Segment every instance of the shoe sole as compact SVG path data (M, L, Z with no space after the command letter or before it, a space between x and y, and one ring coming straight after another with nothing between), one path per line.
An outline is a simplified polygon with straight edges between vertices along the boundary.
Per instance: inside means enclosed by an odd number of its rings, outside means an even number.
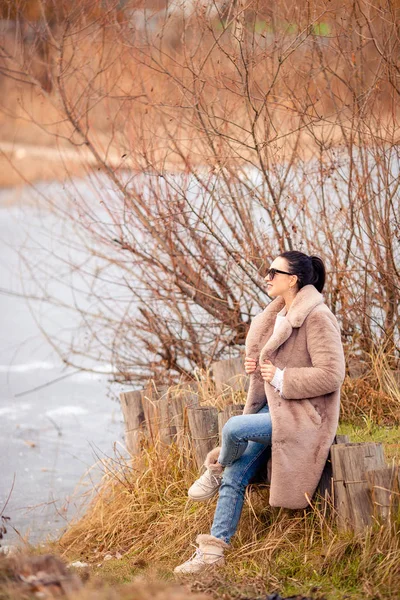
M206 496L198 497L196 497L192 496L188 491L188 497L195 501L200 501L198 502L206 501L214 496L215 496L219 489L218 487L216 490Z
M203 568L196 571L175 571L175 568L173 572L173 573L178 576L195 575L209 571L214 569L223 567L225 564L225 562L222 563L218 562L217 563L204 566Z

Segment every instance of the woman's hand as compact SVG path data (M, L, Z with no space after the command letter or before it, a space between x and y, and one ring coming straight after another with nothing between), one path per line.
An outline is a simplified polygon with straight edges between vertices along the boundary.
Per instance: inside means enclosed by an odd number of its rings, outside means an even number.
M270 361L266 359L263 363L260 364L260 370L262 377L265 381L270 382L273 378L276 371L276 366L273 365Z
M257 364L257 360L246 356L244 366L245 366L245 370L246 374L250 374L254 372L256 369Z

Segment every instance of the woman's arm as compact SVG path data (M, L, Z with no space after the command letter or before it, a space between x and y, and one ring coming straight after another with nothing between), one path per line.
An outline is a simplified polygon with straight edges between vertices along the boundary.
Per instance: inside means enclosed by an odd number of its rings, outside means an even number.
M310 314L306 321L307 348L311 358L312 367L285 367L285 372L281 392L282 397L286 399L301 399L314 397L330 393L339 388L345 379L345 360L339 325L334 314L316 312Z

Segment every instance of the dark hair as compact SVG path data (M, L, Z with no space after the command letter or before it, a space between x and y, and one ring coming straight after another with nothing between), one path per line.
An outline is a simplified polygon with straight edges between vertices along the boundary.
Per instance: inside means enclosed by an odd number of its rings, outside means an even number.
M322 292L325 284L326 273L324 264L321 258L314 255L309 256L306 254L295 250L284 252L278 255L288 261L288 270L292 273L297 275L298 277L297 285L299 290L307 284L313 284L319 292Z

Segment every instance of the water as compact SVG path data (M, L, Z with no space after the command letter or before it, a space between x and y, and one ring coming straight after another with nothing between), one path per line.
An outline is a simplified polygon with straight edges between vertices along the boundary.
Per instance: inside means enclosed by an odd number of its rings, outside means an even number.
M39 185L36 194L30 188L23 192L32 199L45 196L50 202L42 208L23 204L23 208L0 209L0 311L1 316L0 353L0 511L15 480L6 512L15 528L23 532L30 528L31 540L37 540L48 534L57 534L76 510L76 500L70 497L81 476L99 457L112 454L113 442L123 438L123 423L118 403L108 395L118 396L119 388L110 389L103 373L110 370L110 346L116 337L129 369L132 350L139 352L143 365L151 358L143 347L139 349L134 327L126 327L126 322L134 323L137 309L132 291L137 292L142 302L147 299L160 317L167 318L179 328L186 317L196 324L201 344L214 346L213 327L220 328L200 306L193 306L189 315L183 306L179 323L164 301L156 304L147 287L141 289L137 271L147 268L127 254L123 270L119 246L112 243L122 239L144 245L150 253L157 246L129 211L110 181L101 175L65 184L53 183ZM186 199L198 209L206 199L208 228L201 230L215 258L231 270L232 292L240 297L244 279L240 270L232 277L234 265L208 232L214 229L237 247L223 221L235 218L229 192L220 181L215 198L190 178L181 175L164 177L137 175L128 178L131 189L146 198L161 197L168 203ZM347 157L337 157L333 174L324 179L326 205L323 212L331 227L317 230L316 241L324 248L327 233L336 242L339 266L343 262L349 230L348 197L355 193L351 185L348 191L349 166ZM292 169L286 187L292 198L307 198L307 216L302 216L297 201L284 200L287 222L299 220L298 238L292 238L300 250L307 220L317 223L321 220L320 187L318 164L310 162L305 173ZM264 199L268 200L268 190L259 172L247 172L243 174L247 187L237 183L237 194L251 213L257 239L272 237L272 228L264 208ZM357 245L360 240L366 256L373 255L370 247L381 239L367 235L362 210L358 208L355 233L352 237L351 258L345 272L354 286L362 293L366 280L365 267L369 263L360 258ZM393 189L398 179L400 161L398 147L388 159L390 167L389 183L385 183L377 165L371 167L371 201L376 203L377 214L384 188ZM385 321L380 302L373 302L370 309L371 327L379 330ZM77 373L61 360L72 356L76 364L94 367L99 374ZM66 197L76 206L78 227L74 230L68 213ZM392 229L398 206L398 195L394 189L393 212L389 216ZM250 302L255 315L266 299L258 289L260 303ZM179 233L191 249L190 233L181 226ZM97 239L105 254L104 260L92 250ZM192 227L199 227L193 211L187 216ZM400 245L394 245L394 260L399 262ZM51 201L58 206L58 217L51 213ZM0 206L10 191L0 193ZM85 357L79 354L80 348L88 348ZM216 207L224 206L224 219ZM66 220L59 218L64 207ZM258 192L252 201L251 191ZM23 295L32 297L29 304ZM19 537L11 531L11 539ZM372 153L368 163L375 161Z
M119 387L110 387L107 376L101 373L109 365L99 364L99 374L79 372L75 368L67 367L39 328L45 326L47 335L54 333L61 340L69 341L73 332L79 330L77 315L63 307L34 302L29 304L22 295L27 282L21 281L22 265L18 250L29 243L30 258L37 256L38 274L41 266L42 241L57 224L55 217L48 212L26 206L0 209L0 320L0 514L8 498L4 514L10 518L8 530L2 544L15 544L23 537L34 543L57 536L77 512L81 503L80 495L99 481L102 473L100 461L108 456L114 456L114 442L120 443L119 451L123 452L123 420L117 399ZM67 301L70 293L68 286L59 285L57 289L60 299ZM0 195L0 206L10 192L4 191ZM31 239L27 240L27 231L32 231ZM28 292L34 294L35 290L31 287Z

